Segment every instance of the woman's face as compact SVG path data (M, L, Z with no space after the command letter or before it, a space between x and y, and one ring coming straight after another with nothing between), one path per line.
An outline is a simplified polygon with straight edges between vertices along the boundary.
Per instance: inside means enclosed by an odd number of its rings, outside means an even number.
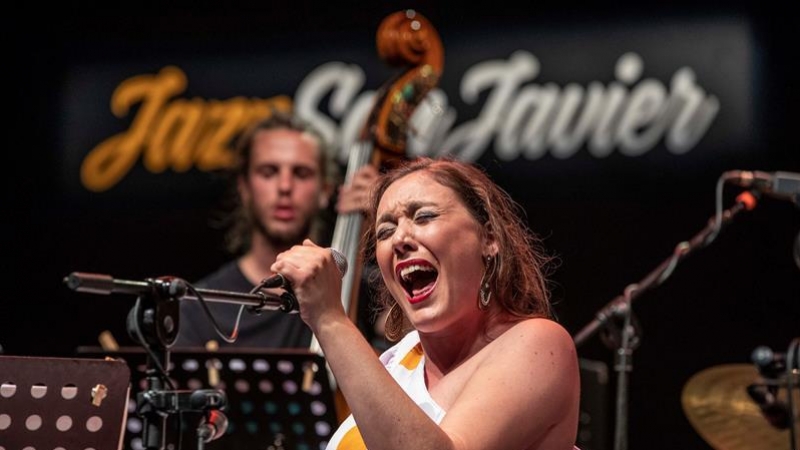
M376 258L388 290L400 305L415 328L422 333L434 333L465 330L470 327L478 327L482 314L477 305L480 281L484 272L483 255L489 253L489 243L482 226L475 220L454 191L440 184L423 170L402 177L388 187L378 203L375 226L376 236Z

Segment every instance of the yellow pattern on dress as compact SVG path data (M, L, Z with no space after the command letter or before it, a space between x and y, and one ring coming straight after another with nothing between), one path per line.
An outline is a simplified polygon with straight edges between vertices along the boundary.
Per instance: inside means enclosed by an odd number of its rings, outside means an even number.
M420 362L422 358L423 353L422 352L421 343L418 343L412 350L408 352L404 358L400 362L400 364L409 370L413 370L417 367Z
M359 430L357 426L347 431L337 448L337 450L368 450L364 442Z
M337 450L368 450L357 426L355 426L346 432L342 439L337 447ZM414 348L410 350L400 362L402 366L409 370L413 370L420 364L422 357L422 351L421 344L418 343Z

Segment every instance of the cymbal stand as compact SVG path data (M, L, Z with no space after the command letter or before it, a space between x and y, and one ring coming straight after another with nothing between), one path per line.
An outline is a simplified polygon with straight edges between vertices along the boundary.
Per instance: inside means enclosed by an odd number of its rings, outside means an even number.
M577 333L573 338L576 346L580 346L590 338L601 331L605 331L604 341L606 345L615 350L615 361L614 368L617 373L617 389L614 442L614 450L627 450L628 446L627 424L628 420L628 380L632 367L632 351L639 343L638 321L632 311L632 302L649 290L662 284L674 271L678 263L698 249L706 247L715 240L722 228L731 222L736 215L745 210L752 210L756 204L755 196L747 190L738 196L735 205L724 211L718 208L718 213L708 220L707 226L688 241L681 242L675 247L673 254L637 283L627 286L623 294L618 296L599 310L594 319ZM718 184L718 197L721 197L721 185L725 181L721 178ZM616 328L615 322L621 319L623 323L621 329Z

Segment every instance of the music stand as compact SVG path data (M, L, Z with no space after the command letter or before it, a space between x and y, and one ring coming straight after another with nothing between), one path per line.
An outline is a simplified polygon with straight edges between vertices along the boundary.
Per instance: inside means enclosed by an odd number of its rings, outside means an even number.
M125 362L120 360L48 358L17 356L0 356L0 443L0 447L8 450L27 448L45 449L66 448L121 449L130 388L130 371Z
M228 427L225 435L218 440L206 443L205 450L221 450L231 448L266 448L271 445L276 449L316 450L324 447L338 425L334 403L334 396L322 356L307 349L222 349L213 353L199 348L193 349L186 348L172 351L168 372L177 389L219 389L227 395L226 413L228 420ZM95 347L78 347L78 354L124 358L132 369L133 391L146 389L146 355L142 348L130 347L111 352ZM201 418L200 414L190 412L168 417L165 442L183 450L196 449L195 425ZM132 414L127 420L126 446L134 450L142 448L140 419ZM313 379L304 379L305 373L313 373ZM305 371L306 367L317 367L316 372ZM131 401L135 405L135 392L131 392Z

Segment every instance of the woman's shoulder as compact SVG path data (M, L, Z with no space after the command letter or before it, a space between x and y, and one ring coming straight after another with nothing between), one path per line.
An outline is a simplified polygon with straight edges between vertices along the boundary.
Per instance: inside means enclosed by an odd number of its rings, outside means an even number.
M509 335L519 337L562 339L573 340L564 326L552 319L540 317L536 318L528 318L520 320L510 325L505 332L502 333L502 336Z
M500 353L530 352L534 354L539 351L546 351L552 354L556 352L563 353L571 357L576 354L574 342L568 331L560 324L552 319L542 318L529 318L517 322L512 325L495 339L493 347Z
M563 326L555 321L543 318L524 319L515 324L493 342L490 355L482 361L481 368L490 371L495 367L512 367L516 369L500 375L507 377L507 386L529 386L530 380L536 380L538 387L544 387L550 392L550 396L556 403L564 401L566 406L578 401L575 394L579 391L579 364L576 346L571 336ZM524 388L517 394L526 395ZM536 395L532 391L527 394Z

